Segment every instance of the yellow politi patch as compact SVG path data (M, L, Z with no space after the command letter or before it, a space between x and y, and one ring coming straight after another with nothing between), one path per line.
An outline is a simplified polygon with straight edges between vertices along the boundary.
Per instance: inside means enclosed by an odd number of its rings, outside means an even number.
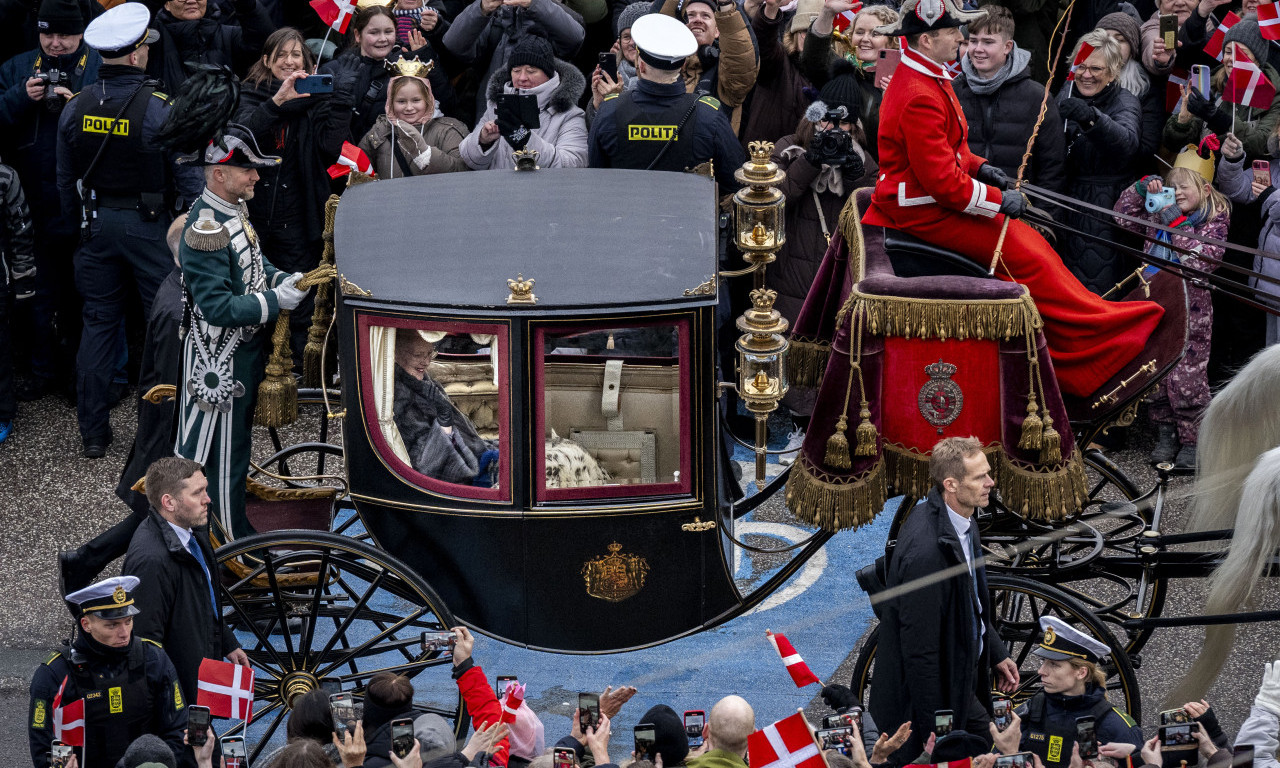
M669 141L674 136L677 126L673 125L628 125L628 140L640 140Z
M128 119L121 119L117 121L113 118L100 116L84 115L83 120L82 130L89 133L106 134L113 133L118 136L129 136L130 124ZM114 131L111 125L115 122Z

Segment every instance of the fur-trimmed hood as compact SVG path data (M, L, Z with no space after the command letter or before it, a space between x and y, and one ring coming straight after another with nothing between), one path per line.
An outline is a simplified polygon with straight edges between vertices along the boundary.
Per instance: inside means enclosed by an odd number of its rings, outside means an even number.
M585 77L577 68L562 59L555 58L555 74L558 78L558 84L548 93L536 93L540 110L550 110L557 113L564 113L575 107L586 89ZM510 69L505 66L495 72L490 79L486 92L487 100L491 106L497 103L498 97L504 93L504 89L511 86ZM539 89L525 89L530 92L535 92Z

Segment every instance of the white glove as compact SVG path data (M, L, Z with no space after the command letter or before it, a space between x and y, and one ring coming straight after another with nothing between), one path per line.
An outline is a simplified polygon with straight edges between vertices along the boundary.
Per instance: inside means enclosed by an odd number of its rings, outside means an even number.
M1280 659L1266 664L1262 684L1253 704L1280 717Z
M274 289L276 294L279 307L285 310L292 310L298 307L307 295L308 291L296 287L296 283L302 277L301 273L295 273Z

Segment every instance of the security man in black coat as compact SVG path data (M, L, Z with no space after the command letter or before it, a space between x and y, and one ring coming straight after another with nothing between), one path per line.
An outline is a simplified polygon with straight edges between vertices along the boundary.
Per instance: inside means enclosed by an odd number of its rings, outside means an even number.
M34 768L49 767L51 744L56 737L55 722L61 722L65 742L71 743L67 729L75 723L70 713L56 711L56 705L65 707L83 699L83 747L76 750L81 768L113 768L134 739L149 732L165 740L178 762L189 750L183 744L187 702L182 695L174 666L159 644L133 636L133 617L139 613L131 594L140 581L135 577L123 576L107 579L65 596L70 607L79 614L79 630L71 644L53 653L35 672L30 686L29 743Z
M647 14L636 21L631 30L638 52L636 88L605 97L590 128L589 167L649 170L687 171L711 160L719 186L730 190L738 188L733 174L747 159L718 100L708 95L686 93L680 70L686 58L697 50L697 40L682 22L661 14Z
M86 458L102 458L111 442L108 389L119 360L118 334L131 286L136 286L143 303L144 315L149 315L158 286L173 269L173 260L165 241L166 229L176 213L197 197L204 183L198 168L175 169L171 159L153 140L169 109L167 98L144 74L150 44L158 34L147 26L151 15L143 3L125 2L94 20L85 31L85 41L102 55L101 78L68 102L59 121L57 179L64 212L73 212L81 227L81 243L74 260L76 285L83 298L83 333L77 359L78 420Z

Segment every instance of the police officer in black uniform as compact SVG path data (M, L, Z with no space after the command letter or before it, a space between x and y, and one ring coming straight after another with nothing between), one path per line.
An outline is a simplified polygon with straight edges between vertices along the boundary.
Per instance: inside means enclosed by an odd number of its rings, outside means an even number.
M83 298L83 333L76 362L79 425L86 458L102 458L112 439L109 423L109 385L120 360L119 327L124 317L131 276L142 299L145 316L149 316L156 289L175 266L164 237L173 217L199 195L204 182L198 168L175 169L171 159L153 140L169 109L166 94L157 91L158 83L145 77L149 45L159 34L148 26L151 14L142 2L126 2L97 17L85 30L85 42L101 54L100 80L85 88L65 106L58 128L57 182L64 212L81 222L81 242L74 259L76 285Z
M66 601L79 616L79 631L70 646L54 652L34 673L30 688L29 746L35 768L49 767L51 744L54 739L55 699L64 707L84 699L84 747L76 750L81 768L114 768L132 741L146 732L161 737L173 751L177 762L190 753L183 743L186 713L176 670L158 643L132 636L133 616L139 613L131 594L140 581L137 577L123 576L108 579L67 595Z
M1110 652L1107 646L1056 617L1046 616L1039 620L1045 636L1034 652L1042 659L1039 674L1044 689L1016 711L1018 718L1001 733L992 733L997 746L1005 755L1018 751L1029 751L1039 756L1046 768L1067 768L1077 741L1077 720L1091 716L1097 745L1110 745L1108 752L1135 752L1141 749L1144 741L1141 729L1131 718L1113 707L1106 697L1105 676L1100 669L1103 658Z
M716 178L723 189L737 189L733 174L747 159L718 100L706 94L687 94L680 70L685 59L697 50L697 41L685 25L672 17L654 13L643 16L632 26L632 36L638 50L637 72L639 81L634 89L604 98L591 128L589 143L589 167L606 167L648 170L686 171L710 160L713 164Z

